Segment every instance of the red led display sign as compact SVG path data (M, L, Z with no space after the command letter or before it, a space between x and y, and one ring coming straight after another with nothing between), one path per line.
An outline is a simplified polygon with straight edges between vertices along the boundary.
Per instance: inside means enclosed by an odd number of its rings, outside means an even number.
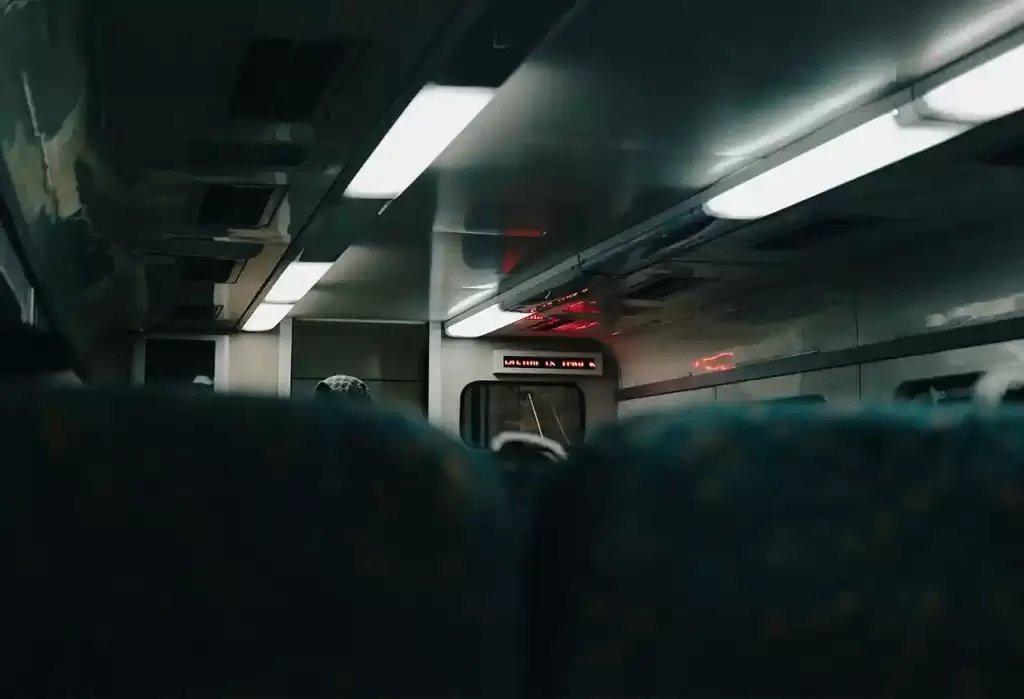
M586 372L596 372L598 368L598 362L596 358L582 357L567 357L532 355L528 356L520 355L504 355L503 360L503 367L509 369L521 368L525 369L542 370L546 369L557 370L570 370Z

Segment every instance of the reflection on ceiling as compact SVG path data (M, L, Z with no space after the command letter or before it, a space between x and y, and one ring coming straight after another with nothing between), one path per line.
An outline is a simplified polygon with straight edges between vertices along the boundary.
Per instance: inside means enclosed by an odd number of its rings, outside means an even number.
M523 315L504 332L612 337L672 319L696 323L754 303L761 291L850 265L930 236L949 236L1022 217L1015 204L1024 181L1024 126L1017 115L978 125L1014 106L1017 92L959 88L930 93L932 77L1024 24L1022 0L873 0L837 5L811 0L786 0L781 4L689 3L549 0L344 3L311 0L299 10L278 0L242 4L187 1L155 6L112 0L89 22L90 68L97 117L80 163L79 194L103 248L137 283L133 325L155 330L223 331L264 326L287 306L294 317L450 321L477 308ZM805 175L792 176L796 163L817 157L811 140L843 135L866 123L882 124L889 140L864 142ZM910 87L921 87L900 116L867 113ZM931 123L905 121L913 116L943 117L942 133ZM898 147L876 162L863 161L898 139ZM987 83L1006 84L1006 73L995 72ZM808 185L799 193L781 191L795 182ZM701 27L679 42L680 27ZM431 139L422 123L444 132Z

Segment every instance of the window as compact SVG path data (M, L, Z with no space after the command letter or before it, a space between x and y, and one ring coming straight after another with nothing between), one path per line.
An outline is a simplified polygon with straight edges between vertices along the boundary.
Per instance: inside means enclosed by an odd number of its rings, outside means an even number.
M216 341L211 339L180 339L148 338L145 342L144 384L150 385L183 387L187 386L199 391L213 391L216 356Z
M982 371L962 374L920 379L905 382L899 385L895 396L900 400L931 405L950 405L970 403L973 399L975 383L983 376ZM1006 392L1003 398L1003 403L1024 403L1024 389L1014 389Z
M570 384L538 383L529 384L489 381L470 383L462 392L460 415L460 429L463 439L468 445L479 448L487 448L494 437L503 432L514 431L541 435L567 446L573 445L582 439L585 426L584 396L578 386Z

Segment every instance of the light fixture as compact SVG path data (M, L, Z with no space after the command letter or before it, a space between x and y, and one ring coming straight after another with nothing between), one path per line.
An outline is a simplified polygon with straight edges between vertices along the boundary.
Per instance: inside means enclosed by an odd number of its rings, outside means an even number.
M333 263L305 262L292 262L282 273L266 296L265 301L271 303L295 303L303 298L331 267Z
M504 311L496 304L487 307L469 317L447 325L445 329L447 334L452 337L463 338L477 338L499 329L515 323L530 315L525 313Z
M446 86L429 84L419 92L382 140L348 186L345 195L351 198L393 198L398 196L426 170L489 103L496 91L490 88Z
M277 326L288 314L293 308L295 304L261 303L255 310L243 326L242 330L248 332L263 332L271 330Z
M920 100L930 113L945 119L975 124L993 120L1024 109L1024 45L1020 45L981 64L927 92Z
M472 293L456 303L452 307L448 309L448 315L453 316L457 315L470 308L486 300L493 295L498 286L495 282L494 284L465 287L462 289L473 291Z
M704 204L704 209L709 215L730 219L753 219L764 217L813 197L946 141L967 129L966 125L924 121L905 125L898 122L896 113L892 112L872 119L719 194Z

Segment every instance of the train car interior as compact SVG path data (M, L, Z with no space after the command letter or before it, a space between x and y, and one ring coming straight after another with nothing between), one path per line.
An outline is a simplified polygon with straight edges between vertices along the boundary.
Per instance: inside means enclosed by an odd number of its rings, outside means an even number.
M0 520L14 589L0 605L13 650L0 690L18 696L177 696L740 697L1018 696L1024 684L1020 516L1024 509L1024 444L1013 404L1024 399L1024 0L923 0L667 2L663 0L218 0L0 0L0 338L5 348L0 408L5 454ZM51 372L82 380L84 387L33 386ZM346 402L346 385L373 404Z
M311 2L298 11L281 2L137 4L122 0L38 0L8 5L0 23L5 41L2 267L23 319L67 335L92 383L185 383L219 391L305 397L326 375L355 374L384 402L422 416L480 447L509 426L574 443L592 426L641 410L714 401L964 401L981 372L1021 364L1019 189L1024 182L1024 92L1011 77L1022 64L1024 5L1014 0L860 3L839 10L803 0L788 1L784 20L755 9L604 1ZM703 28L676 40L685 25Z
M861 3L838 9L802 0L788 2L784 20L751 8L581 1L311 2L300 13L282 2L134 4L123 0L37 0L5 7L4 151L2 272L25 321L49 325L70 339L93 382L187 383L219 391L304 396L327 375L362 377L381 398L481 445L511 425L571 444L592 426L646 409L714 401L970 401L972 384L985 370L1021 364L1019 189L1024 182L1024 92L1012 78L1022 63L1024 6L1015 0ZM683 26L703 28L677 41Z
M481 444L509 425L574 443L590 426L647 409L714 401L967 401L979 373L1021 363L1019 188L1024 182L1024 92L1011 77L1022 64L1024 5L1014 0L863 3L837 10L803 0L791 0L784 20L724 6L629 5L607 1L307 3L300 13L280 2L139 4L120 0L40 0L9 4L0 24L8 37L4 82L3 273L24 321L47 325L69 337L93 382L188 383L220 391L302 396L332 373L359 375L381 399ZM705 28L677 41L682 26Z

